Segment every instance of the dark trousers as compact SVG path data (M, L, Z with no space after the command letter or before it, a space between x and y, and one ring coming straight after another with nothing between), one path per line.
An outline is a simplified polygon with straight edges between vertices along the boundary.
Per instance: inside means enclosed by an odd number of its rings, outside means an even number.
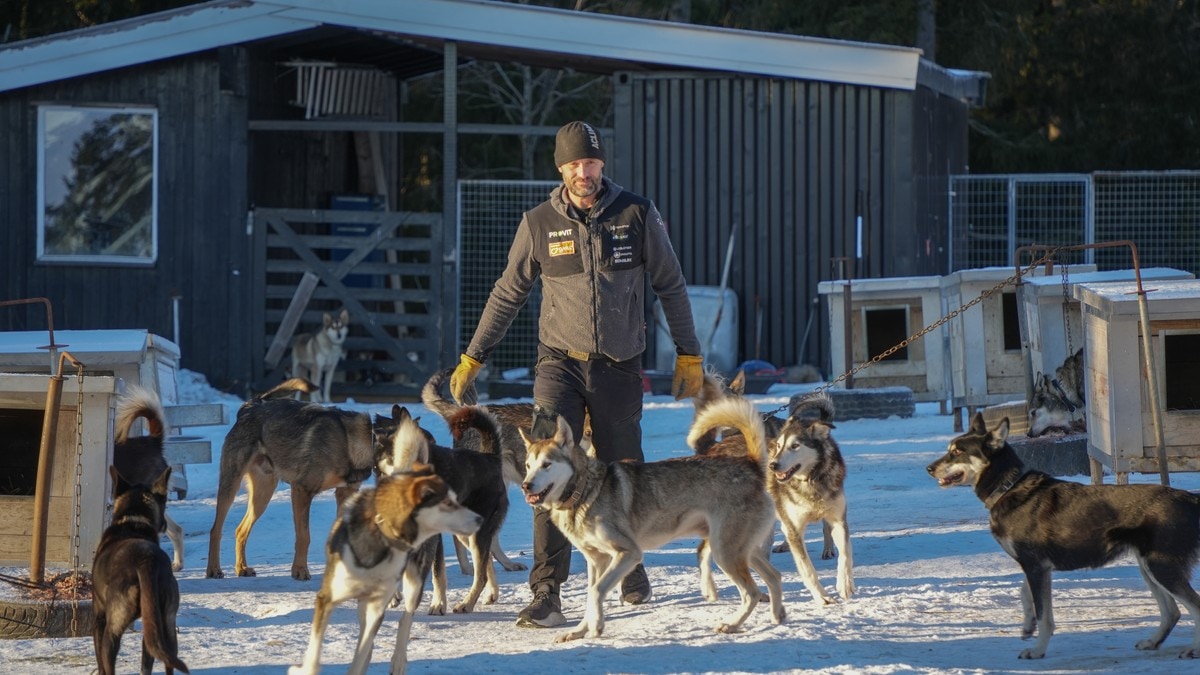
M557 414L566 419L577 442L583 431L585 412L591 416L592 442L599 460L606 462L625 460L644 461L641 444L642 390L641 356L620 363L601 358L581 361L557 350L540 345L534 380L534 434L548 422L553 423ZM550 585L556 590L570 575L571 547L569 541L551 522L548 509L534 507L533 521L534 533L533 553L534 561L530 573L530 587L535 590L541 585Z

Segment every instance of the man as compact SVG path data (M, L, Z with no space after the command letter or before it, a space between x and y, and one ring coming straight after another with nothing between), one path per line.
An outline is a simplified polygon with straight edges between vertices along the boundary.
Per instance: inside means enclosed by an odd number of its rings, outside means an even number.
M646 275L662 305L677 352L672 392L677 400L695 395L702 382L701 346L696 336L685 281L661 217L651 201L621 188L603 175L605 153L598 131L584 122L570 122L557 131L554 159L563 180L546 201L524 214L509 251L507 267L494 286L471 342L451 378L451 393L459 402L489 355L503 337L540 276L543 296L539 321L539 342L533 389L535 437L552 435L557 415L566 418L577 440L582 437L585 414L590 415L593 445L601 461L643 460L641 441L642 396L641 357L646 345L644 289ZM536 508L534 515L534 562L529 577L535 600L519 614L518 626L551 627L564 623L558 589L570 574L571 544L552 524L547 510ZM634 604L650 601L651 587L641 564L622 581L622 600Z

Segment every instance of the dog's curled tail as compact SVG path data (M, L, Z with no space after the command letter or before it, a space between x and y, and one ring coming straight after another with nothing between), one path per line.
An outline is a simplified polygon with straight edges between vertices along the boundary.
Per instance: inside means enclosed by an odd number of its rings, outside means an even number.
M482 454L486 454L499 456L501 452L499 425L496 419L486 408L479 406L465 406L446 420L449 427L456 447L466 432L471 429L477 430L481 438L479 450Z
M163 603L167 602L166 597L156 592L166 580L154 578L156 574L163 574L147 565L138 565L139 591L143 629L143 642L146 651L163 663L166 668L178 670L184 673L191 673L185 663L180 660L177 654L177 642L174 635L168 634L171 629L164 620L164 610ZM168 583L175 583L173 577ZM172 574L167 570L166 575Z
M816 417L818 421L829 424L833 421L835 414L835 407L832 399L825 390L815 394L810 394L791 403L789 407L789 417L808 418Z
M261 402L268 399L279 398L298 392L305 393L310 393L318 389L314 384L303 378L291 378L277 385L271 389L248 400L245 405L249 405Z
M762 466L765 472L767 458L765 429L762 417L751 402L743 398L734 397L720 400L707 407L698 414L688 434L688 442L691 447L711 431L721 428L734 428L741 432L745 439L748 456Z
M424 406L440 416L448 422L451 417L463 407L459 405L452 400L443 396L441 392L442 384L447 381L454 370L448 367L436 373L428 379L421 392L421 399Z
M160 439L164 436L165 426L165 414L159 398L155 392L132 384L128 390L126 395L121 398L118 404L114 436L115 443L119 445L127 441L134 422L139 418L146 418L149 436Z
M430 460L429 442L419 425L411 416L406 408L400 408L396 415L397 428L394 435L391 454L387 461L380 462L381 468L385 474L392 475L411 472L416 464L428 464Z

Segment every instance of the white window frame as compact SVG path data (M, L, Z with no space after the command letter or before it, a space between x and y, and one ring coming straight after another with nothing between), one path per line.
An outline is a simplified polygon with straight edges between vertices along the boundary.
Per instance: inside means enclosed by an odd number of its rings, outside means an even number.
M88 264L150 266L156 262L158 250L158 110L150 107L111 105L78 105L44 104L37 107L37 261L43 263ZM130 186L137 198L143 190L149 190L148 214L139 211L137 221L125 227L123 234L106 250L95 245L77 244L74 250L47 236L51 220L49 210L62 204L67 191L63 186L64 180L73 177L74 167L70 156L76 141L97 123L120 115L144 116L151 127L150 175L145 178L141 186ZM122 253L111 247L131 237L136 238L140 252ZM97 221L105 221L105 214L85 213L79 217L91 216ZM135 235L143 221L148 227L148 232L140 236ZM124 203L110 205L114 211L120 210ZM98 186L92 192L110 189L110 186ZM147 160L143 159L137 162L140 167ZM127 170L121 176L130 176Z

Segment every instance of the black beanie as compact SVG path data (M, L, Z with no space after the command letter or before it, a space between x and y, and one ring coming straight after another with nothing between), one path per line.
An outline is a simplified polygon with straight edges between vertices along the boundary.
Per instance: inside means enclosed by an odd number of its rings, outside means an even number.
M592 158L605 161L605 155L599 134L592 126L583 122L575 121L562 126L557 133L554 156L555 166L559 167L570 162L586 158Z

